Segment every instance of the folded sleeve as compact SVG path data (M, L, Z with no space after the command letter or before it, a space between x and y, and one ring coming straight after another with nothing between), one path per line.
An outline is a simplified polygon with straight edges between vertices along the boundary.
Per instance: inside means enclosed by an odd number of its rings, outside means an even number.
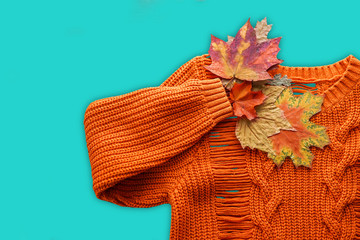
M199 139L220 121L232 115L233 111L229 100L219 78L209 79L203 79L191 78L176 86L165 86L143 88L123 95L101 99L93 102L86 108L84 122L87 146L91 166L94 192L98 198L115 203L122 206L139 207L149 207L167 203L167 195L169 187L165 173L148 173L153 169L194 145Z

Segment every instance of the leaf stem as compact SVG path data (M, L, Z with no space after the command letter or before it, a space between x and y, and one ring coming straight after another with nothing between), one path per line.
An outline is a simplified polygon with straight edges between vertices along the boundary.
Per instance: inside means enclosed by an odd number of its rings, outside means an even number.
M227 88L230 82L231 84L233 82L235 78L233 76L231 80L230 78L230 80L225 86L225 88Z

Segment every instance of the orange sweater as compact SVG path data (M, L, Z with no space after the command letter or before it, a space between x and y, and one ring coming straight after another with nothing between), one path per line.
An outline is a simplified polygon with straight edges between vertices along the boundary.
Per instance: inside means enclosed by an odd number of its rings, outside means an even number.
M312 169L301 166L296 169L289 157L279 169L263 152L257 149L242 148L234 133L235 123L232 107L220 80L202 66L212 64L208 54L193 58L182 66L158 87L143 88L120 96L111 97L95 101L88 106L84 120L87 145L91 164L94 190L98 198L121 206L136 207L150 207L168 203L172 206L170 239L301 239L360 239L360 128L360 61L352 55L330 65L314 67L297 67L281 66L268 72L273 76L278 72L291 78L294 93L308 90L315 94L324 94L322 110L310 119L314 123L325 126L332 143L322 148L310 147L314 157ZM302 83L315 83L316 87L310 87Z

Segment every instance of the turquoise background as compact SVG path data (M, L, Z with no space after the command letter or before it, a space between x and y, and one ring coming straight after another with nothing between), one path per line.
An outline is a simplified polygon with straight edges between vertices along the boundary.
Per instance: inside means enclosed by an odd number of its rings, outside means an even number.
M253 26L266 16L269 24L273 24L269 38L282 36L278 57L284 60L283 66L314 66L331 64L352 54L360 58L359 4L355 2L339 1L333 3L329 1L249 1L203 0L172 1L158 0L117 1L48 1L0 1L0 101L1 105L0 132L1 163L0 184L0 239L69 240L88 239L149 239L154 240L169 239L171 215L171 206L167 204L151 208L138 208L122 207L97 199L93 191L90 165L87 153L83 123L84 112L89 103L97 99L124 94L141 88L158 86L180 66L195 56L207 53L210 42L210 33L225 40L229 34L233 36L250 16Z

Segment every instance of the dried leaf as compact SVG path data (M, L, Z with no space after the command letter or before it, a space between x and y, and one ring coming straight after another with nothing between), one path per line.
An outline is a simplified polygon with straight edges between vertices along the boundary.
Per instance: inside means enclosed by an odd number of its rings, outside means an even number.
M270 31L272 27L272 24L267 24L267 21L266 16L264 19L259 22L258 20L257 23L254 29L256 34L257 43L259 43L264 42L268 40L267 36ZM228 41L226 42L230 45L234 38L235 37L230 36L228 36Z
M228 43L211 35L211 43L209 51L212 61L210 65L204 67L221 78L228 79L236 78L241 80L250 81L257 81L271 78L267 70L271 67L284 61L277 59L277 53L280 51L279 44L281 37L271 39L261 43L257 43L256 34L254 28L250 25L250 18L245 25L241 28L233 39L229 37Z
M254 81L252 82L253 86L252 90L255 91L261 90L265 87L263 86L268 83L270 79L268 79L266 80Z
M257 42L260 43L264 42L268 40L267 36L270 30L271 30L272 24L269 25L268 26L266 16L261 22L257 21L257 23L254 29L255 29L256 34Z
M252 82L248 81L245 81L241 83L234 83L234 85L231 90L230 94L230 98L234 101L233 104L234 115L239 117L246 116L247 119L251 120L257 117L256 112L256 111L254 107L263 103L263 102L266 98L262 91L251 91L252 87Z
M314 157L310 150L310 146L314 146L322 148L331 142L326 132L326 127L314 123L309 120L311 116L312 116L320 111L323 100L323 96L319 95L314 95L308 91L298 97L294 96L291 88L286 88L280 95L276 102L279 108L283 110L286 117L296 130L297 131L280 130L280 133L274 135L269 137L272 142L274 150L277 154L268 153L268 157L272 159L276 163L279 168L283 162L284 162L287 156L291 158L295 166L297 167L302 165L311 168L312 166L312 161Z
M292 80L288 78L287 79L287 75L285 75L282 77L281 78L281 74L275 74L274 77L274 79L269 81L269 83L270 85L281 86L281 85L286 86L291 86L291 84Z
M276 106L275 102L280 94L285 88L278 86L263 86L253 87L253 91L254 90L261 87L262 91L267 97L261 105L255 107L257 114L257 118L251 121L247 119L243 118L239 118L236 124L235 131L236 136L240 142L243 148L247 146L251 148L251 149L256 148L265 152L276 154L272 147L272 143L268 137L280 132L280 128L281 129L295 130L288 121L285 117L281 109Z

